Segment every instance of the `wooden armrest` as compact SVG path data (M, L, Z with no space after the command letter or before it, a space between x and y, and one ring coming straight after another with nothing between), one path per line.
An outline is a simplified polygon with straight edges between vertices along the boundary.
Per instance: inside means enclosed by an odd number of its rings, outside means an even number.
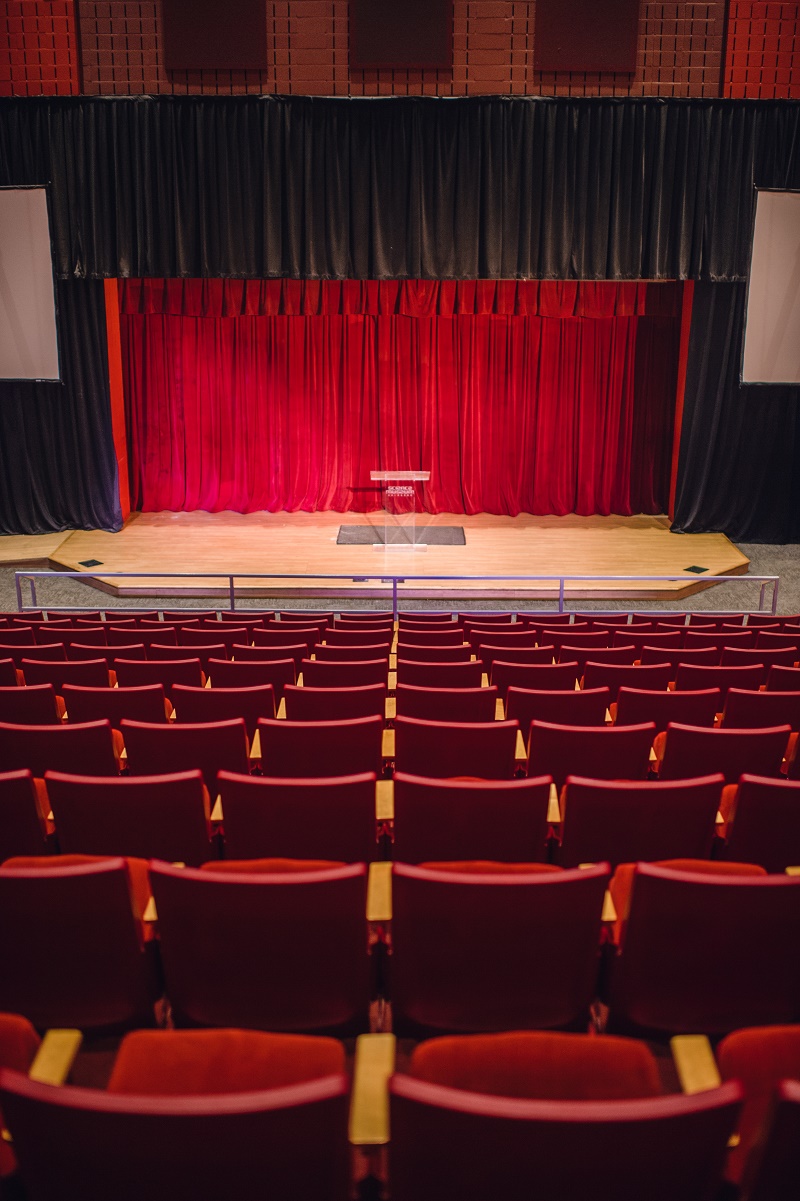
M617 913L613 899L609 890L607 889L604 896L601 918L602 923L615 923L617 920Z
M257 761L261 761L260 730L256 728L250 748L249 757L251 762Z
M613 720L612 715L609 708L606 708L605 715L604 719L606 724L611 724Z
M561 817L559 799L557 786L551 782L549 792L547 820L550 824L557 824L561 822Z
M385 702L385 708L384 717L386 721L393 721L396 716L396 698L387 696Z
M119 759L121 763L127 762L127 750L124 746L120 752Z
M149 923L157 922L158 918L154 897L151 895L148 901L142 916L142 921Z
M717 1088L721 1082L720 1076L709 1040L705 1035L681 1035L670 1038L670 1047L683 1092L688 1095Z
M392 864L388 862L374 862L369 865L366 912L367 922L383 922L390 921L392 917L392 897L391 880Z
M30 1079L59 1087L65 1083L82 1042L82 1032L77 1029L51 1029L46 1032L28 1073Z
M488 674L484 671L481 676L481 687L488 687L489 683Z
M390 652L389 659L389 670L396 671L397 663L397 656L396 652Z
M649 754L649 761L652 765L652 763L658 762L657 756L653 747L651 746Z
M721 812L717 810L715 821L715 825L720 825L724 824L724 818Z
M276 717L277 719L284 720L286 719L286 714L285 697L281 697L280 701L277 708Z
M387 687L389 692L395 692L397 685L397 675L396 670L388 671L387 682Z
M378 822L385 821L392 821L394 818L394 807L393 784L393 780L378 780L376 784L376 819Z
M500 721L505 720L505 713L503 699L499 696L496 700L495 715L495 720Z
M527 753L524 739L521 730L517 730L516 736L515 757L516 764L523 764L527 762Z
M386 760L393 760L395 756L395 731L385 729L382 734L382 758Z
M800 865L793 865L791 866L787 866L785 870L785 874L792 876L800 876Z
M296 679L297 686L301 687L304 685L303 674L302 672L299 672L297 676L297 681Z
M213 822L220 822L224 821L221 797L219 794L216 798L213 808L210 815L210 820Z
M393 1034L362 1034L356 1041L355 1059L348 1132L350 1144L362 1146L380 1146L389 1142L389 1105L387 1082L394 1070L396 1051L396 1040Z

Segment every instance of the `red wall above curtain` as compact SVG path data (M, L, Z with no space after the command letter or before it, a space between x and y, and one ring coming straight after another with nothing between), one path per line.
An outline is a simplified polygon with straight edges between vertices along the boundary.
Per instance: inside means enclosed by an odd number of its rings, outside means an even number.
M358 281L128 280L121 287L120 300L133 507L147 511L368 510L380 507L380 495L369 479L370 469L423 468L432 472L417 501L429 512L629 514L666 511L680 323L680 284L507 281Z

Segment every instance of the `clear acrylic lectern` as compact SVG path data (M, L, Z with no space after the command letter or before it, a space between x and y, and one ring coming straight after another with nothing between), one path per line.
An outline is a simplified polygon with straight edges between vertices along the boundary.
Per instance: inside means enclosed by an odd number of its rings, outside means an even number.
M430 471L372 471L369 479L381 483L384 515L384 536L382 542L372 543L375 550L427 550L427 542L417 540L416 519L416 496L415 483L430 480ZM407 507L410 498L411 504Z

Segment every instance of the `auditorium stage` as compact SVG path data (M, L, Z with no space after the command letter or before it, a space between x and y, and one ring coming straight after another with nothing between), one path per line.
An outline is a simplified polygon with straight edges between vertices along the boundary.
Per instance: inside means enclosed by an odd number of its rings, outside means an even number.
M484 575L503 577L492 581L439 579L401 584L400 599L481 597L512 601L558 598L558 581L520 580L520 576L596 575L625 576L676 574L677 582L566 581L566 597L573 599L677 600L710 585L685 569L694 566L705 568L708 575L746 575L749 561L723 534L672 535L667 517L566 516L418 515L418 526L463 526L466 542L460 546L430 546L425 552L336 544L337 533L341 524L371 524L382 531L381 513L134 513L121 532L81 531L26 539L0 538L0 562L21 564L23 549L32 568L43 560L57 570L83 571L100 591L123 597L226 597L228 582L202 575L209 572L309 576L304 579L236 579L237 596L268 598L288 596L386 598L390 591L380 577L395 575L457 576ZM148 580L114 579L86 570L91 559L108 572L192 572L192 580L169 577ZM343 575L341 581L319 578L326 575Z

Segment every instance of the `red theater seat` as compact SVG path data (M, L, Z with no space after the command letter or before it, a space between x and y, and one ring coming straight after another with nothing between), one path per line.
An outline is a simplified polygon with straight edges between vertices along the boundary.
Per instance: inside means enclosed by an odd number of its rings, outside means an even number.
M670 722L665 734L659 736L656 753L660 760L659 779L674 779L693 777L720 771L728 783L737 783L742 773L778 777L792 728L788 725L759 729L709 729L693 727Z
M48 851L46 813L42 812L44 804L40 807L36 785L29 769L0 773L0 863L14 856L42 856Z
M21 667L27 685L51 684L59 695L63 686L68 683L92 687L106 687L109 683L109 669L105 659L70 662L45 662L22 659Z
M718 688L709 688L704 690L679 692L671 691L652 691L624 686L618 692L615 725L619 727L632 725L647 721L655 723L657 733L665 730L670 722L679 722L696 726L713 726L717 714L722 708L722 694Z
M607 864L577 871L534 870L481 872L441 870L395 863L392 872L392 927L391 997L394 1028L399 1032L456 1032L569 1027L585 1021L597 977L601 912L608 875Z
M394 777L393 859L407 863L442 860L463 861L483 859L510 862L531 862L545 860L550 778L509 780L437 779L396 771Z
M446 722L494 722L498 692L496 687L464 689L458 688L426 688L398 683L396 690L396 711L399 716Z
M122 720L121 729L127 753L128 770L133 775L160 775L199 769L209 790L215 794L217 772L223 770L249 772L249 749L245 723L241 718L210 723L176 724L153 724L127 720Z
M374 716L384 719L387 689L386 682L349 688L316 688L287 685L284 694L287 719L293 721L317 721Z
M672 677L672 668L668 663L645 665L623 665L590 659L584 667L583 686L586 690L602 687L608 688L611 694L610 701L616 703L620 688L665 692Z
M800 782L743 774L725 809L725 815L728 820L727 838L719 856L726 860L759 864L769 873L782 873L787 867L800 865Z
M172 688L176 683L191 686L202 686L204 678L199 659L158 661L125 660L127 659L114 659L114 670L119 687L137 687L146 685L159 684L163 686L167 696L171 696Z
M399 654L397 660L397 683L416 687L435 688L480 688L484 665L480 661L449 663L404 660Z
M243 661L237 660L233 661L210 659L208 665L208 672L212 688L241 688L271 685L275 691L276 703L281 699L285 686L296 682L296 664L289 656L275 660Z
M9 1069L18 1073L27 1073L35 1057L40 1045L40 1039L32 1024L22 1015L4 1013L0 1015L0 1069ZM0 1141L0 1190L3 1186L1 1182L16 1171L17 1163L10 1144L3 1137ZM2 1113L0 1111L0 1123L5 1131Z
M552 723L577 726L600 726L604 724L611 699L610 691L604 687L583 690L541 691L523 689L512 686L508 689L505 708L507 719L517 719L524 739L527 739L532 721L544 720Z
M0 762L6 770L29 769L35 777L43 777L47 770L58 770L90 775L114 775L118 773L119 763L110 724L107 720L87 723L38 726L0 723Z
M396 651L398 660L414 661L430 663L447 663L470 662L472 652L468 643L462 646L446 645L420 645L415 643L398 640Z
M175 720L180 724L218 723L237 718L243 718L249 740L253 737L259 717L275 717L276 708L274 688L269 683L245 688L197 687L175 685L172 691L172 702L175 707Z
M647 775L650 749L656 732L653 722L621 727L602 726L596 727L570 726L534 721L530 728L527 771L529 776L551 775L559 789L569 775L578 775L590 778L643 780Z
M317 870L241 872L194 871L153 862L149 870L159 918L160 941L167 991L176 1023L239 1027L292 1032L365 1028L369 996L366 915L366 868L363 863Z
M322 662L356 662L371 661L379 658L386 660L388 669L388 659L390 651L390 642L373 642L360 645L336 645L316 644L312 649L315 659Z
M64 686L62 694L69 723L95 721L107 719L113 728L118 729L123 718L153 723L166 722L168 705L163 685L155 684L136 687L90 688L69 684Z
M375 791L376 777L373 772L321 778L282 778L242 775L222 771L219 776L218 787L223 806L226 858L235 860L256 857L295 859L330 859L345 862L363 862L377 858Z
M138 777L89 777L49 771L45 778L48 796L54 815L60 848L63 853L106 856L120 855L145 859L154 858L199 865L215 855L209 820L209 799L200 770L179 773Z
M476 655L487 672L491 674L495 661L511 661L516 664L537 665L552 665L555 655L555 648L551 646L538 645L533 647L503 645L499 647L488 640L476 646Z
M24 687L0 687L0 721L20 724L37 725L60 724L61 720L54 688L50 683Z
M702 863L672 860L674 866L640 863L618 869L611 889L620 925L624 925L620 950L612 967L609 990L610 1029L654 1032L658 1035L703 1032L712 1035L725 1034L741 1026L796 1021L800 991L800 957L796 954L800 932L800 878L766 875L757 867L728 864Z
M148 891L145 861L79 856L56 856L49 859L10 859L0 869L0 912L14 915L14 920L0 923L0 1008L26 1015L37 1027L78 1027L84 1030L154 1024L153 1006L160 993L153 959L144 940L141 917Z
M259 720L258 727L260 738L262 767L264 774L276 777L311 777L349 775L365 772L381 773L383 720L379 715L345 720L309 721Z
M241 1031L231 1031L211 1046L212 1032L162 1033L157 1048L138 1040L122 1047L109 1092L69 1086L56 1088L8 1071L0 1074L0 1091L14 1134L24 1181L41 1201L136 1201L193 1201L197 1198L218 1199L228 1197L233 1170L240 1195L286 1201L296 1197L299 1180L304 1195L323 1201L344 1201L348 1188L347 1108L348 1080L342 1071L286 1086L263 1084L264 1076L292 1076L281 1068L291 1051L255 1047ZM317 1060L326 1068L339 1060L333 1055L318 1056L305 1046L298 1056L308 1068ZM161 1079L186 1086L180 1096L154 1083L157 1072ZM148 1080L153 1095L141 1095L139 1083ZM186 1040L202 1040L202 1045L186 1045Z
M490 682L497 687L504 702L510 686L524 689L544 691L573 689L579 677L579 665L576 661L545 664L520 664L516 662L494 661L491 666Z
M417 775L435 777L474 776L490 779L510 779L514 774L516 739L519 728L517 721L493 721L480 723L432 721L398 716L395 720L395 759L398 770Z
M720 774L696 779L673 781L601 781L569 776L561 798L562 828L555 860L565 867L575 867L584 862L608 861L614 866L621 862L648 861L673 858L709 858L714 840L716 815L720 804L724 779Z
M0 658L0 686L5 687L14 687L18 686L16 667L14 660L9 658Z
M309 655L309 646L304 642L296 644L291 644L272 647L235 644L233 648L233 658L235 662L270 662L291 659L295 665L295 672L299 672L301 661Z
M304 686L318 688L344 688L370 685L380 683L386 683L388 672L388 657L355 662L325 662L318 660L303 659L301 665Z
M764 674L763 665L759 664L744 666L717 667L692 665L680 663L676 671L675 686L676 691L695 691L718 687L724 699L730 687L748 690L758 690Z
M788 724L794 732L800 730L800 692L774 692L748 691L731 688L728 692L721 724L723 728L738 728L751 729Z

